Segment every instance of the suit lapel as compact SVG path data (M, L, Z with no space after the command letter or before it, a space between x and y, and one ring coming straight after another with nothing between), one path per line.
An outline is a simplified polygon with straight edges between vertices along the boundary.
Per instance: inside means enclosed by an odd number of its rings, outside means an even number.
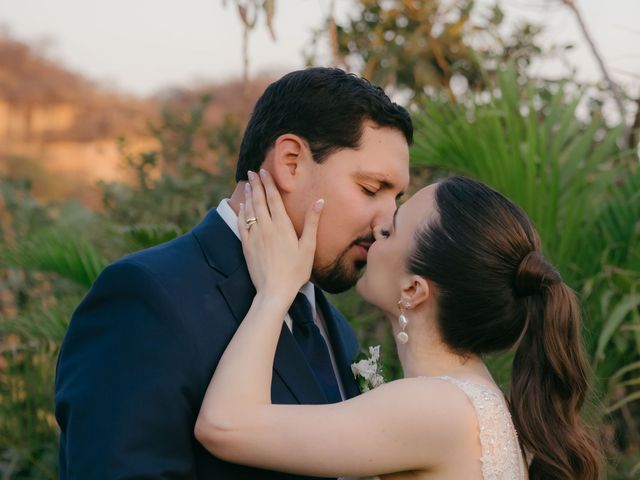
M287 325L283 322L274 360L274 370L298 401L302 404L321 404L327 402L324 394L314 378L313 374ZM256 293L245 265L218 286L238 323L242 321L250 308Z
M240 241L216 211L214 208L192 232L200 245L209 266L227 277L217 287L225 299L237 323L240 324L248 312L256 292L247 269ZM314 376L288 327L283 323L274 361L274 370L300 404L320 404L328 402L320 387L315 381Z
M244 257L242 250L242 245L240 241L218 213L215 209L211 209L200 224L195 227L192 232L198 243L209 266L227 277L245 264Z
M256 292L247 269L240 241L216 211L212 209L201 223L193 229L193 233L201 248L210 267L228 277L217 285L238 324L244 319L250 307ZM274 370L300 404L322 404L327 402L324 392L316 382L313 374L288 327L283 323L274 361ZM316 301L321 309L346 396L350 398L359 394L359 389L350 369L350 365L357 352L358 346L352 331L343 331L348 329L343 320L337 319L337 314L327 301L320 289L316 288Z
M345 331L349 325L340 325L346 322L338 318L338 313L329 303L321 290L315 287L316 299L316 303L320 308L327 327L327 331L330 341L346 398L352 398L360 394L360 390L351 370L351 365L358 351L358 345L356 340L352 331Z

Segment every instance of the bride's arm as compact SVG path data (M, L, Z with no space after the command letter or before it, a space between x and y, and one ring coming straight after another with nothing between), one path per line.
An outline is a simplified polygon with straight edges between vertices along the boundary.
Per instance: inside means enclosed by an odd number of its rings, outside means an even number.
M309 277L315 244L315 235L321 206L308 211L302 236L299 240L287 216L276 188L270 177L266 174L263 188L259 179L252 178L253 191L247 194L247 204L240 212L239 225L249 268L257 293L251 307L221 359L205 396L195 428L196 437L208 450L225 460L269 469L316 476L364 476L437 466L461 433L456 425L466 429L465 413L471 412L465 398L456 391L450 396L441 394L455 388L441 381L424 379L409 379L390 383L351 400L330 405L272 405L270 396L273 362L283 320L298 290ZM250 228L246 226L245 219L255 216L259 222ZM463 415L451 415L457 410Z

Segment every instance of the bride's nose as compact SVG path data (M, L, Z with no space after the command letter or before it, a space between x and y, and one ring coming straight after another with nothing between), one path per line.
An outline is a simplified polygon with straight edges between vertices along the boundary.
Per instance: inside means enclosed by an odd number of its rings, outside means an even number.
M379 239L387 238L389 235L389 231L385 229L381 226L380 225L376 225L373 230L373 234L376 241L381 240Z

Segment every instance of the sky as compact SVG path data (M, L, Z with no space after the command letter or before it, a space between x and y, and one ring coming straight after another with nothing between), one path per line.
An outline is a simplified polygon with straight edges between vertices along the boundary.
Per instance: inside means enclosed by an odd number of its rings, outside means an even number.
M106 2L79 0L0 0L0 26L14 38L42 48L46 56L106 87L141 96L153 94L165 88L223 81L238 77L242 74L241 23L232 1L214 0L113 0ZM277 39L273 42L262 20L250 38L250 75L266 72L279 73L304 67L303 47L308 44L313 30L321 26L332 0L276 0L275 29ZM640 95L640 0L576 0L604 58L614 77L634 95ZM502 0L510 26L523 19L542 22L546 27L545 40L551 42L570 42L578 46L569 59L578 69L578 78L595 82L602 77L572 14L556 0ZM340 20L353 13L354 0L335 0L336 16ZM565 68L559 62L536 66L545 73L560 73ZM491 0L478 0L481 10Z

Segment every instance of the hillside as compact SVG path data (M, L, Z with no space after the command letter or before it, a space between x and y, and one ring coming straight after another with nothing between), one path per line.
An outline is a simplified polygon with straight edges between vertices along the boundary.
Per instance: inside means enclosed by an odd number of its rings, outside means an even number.
M229 114L243 126L257 98L269 83L269 79L257 79L247 85L237 82L188 88L168 89L158 95L143 99L109 91L41 55L28 45L10 38L0 36L0 176L31 178L36 197L45 200L57 200L77 198L94 206L100 201L94 186L98 180L123 180L120 155L117 148L116 139L121 136L127 137L130 149L139 150L153 147L146 122L157 121L161 107L185 112L201 95L209 94L213 99L205 115L205 123L209 126L216 126Z

